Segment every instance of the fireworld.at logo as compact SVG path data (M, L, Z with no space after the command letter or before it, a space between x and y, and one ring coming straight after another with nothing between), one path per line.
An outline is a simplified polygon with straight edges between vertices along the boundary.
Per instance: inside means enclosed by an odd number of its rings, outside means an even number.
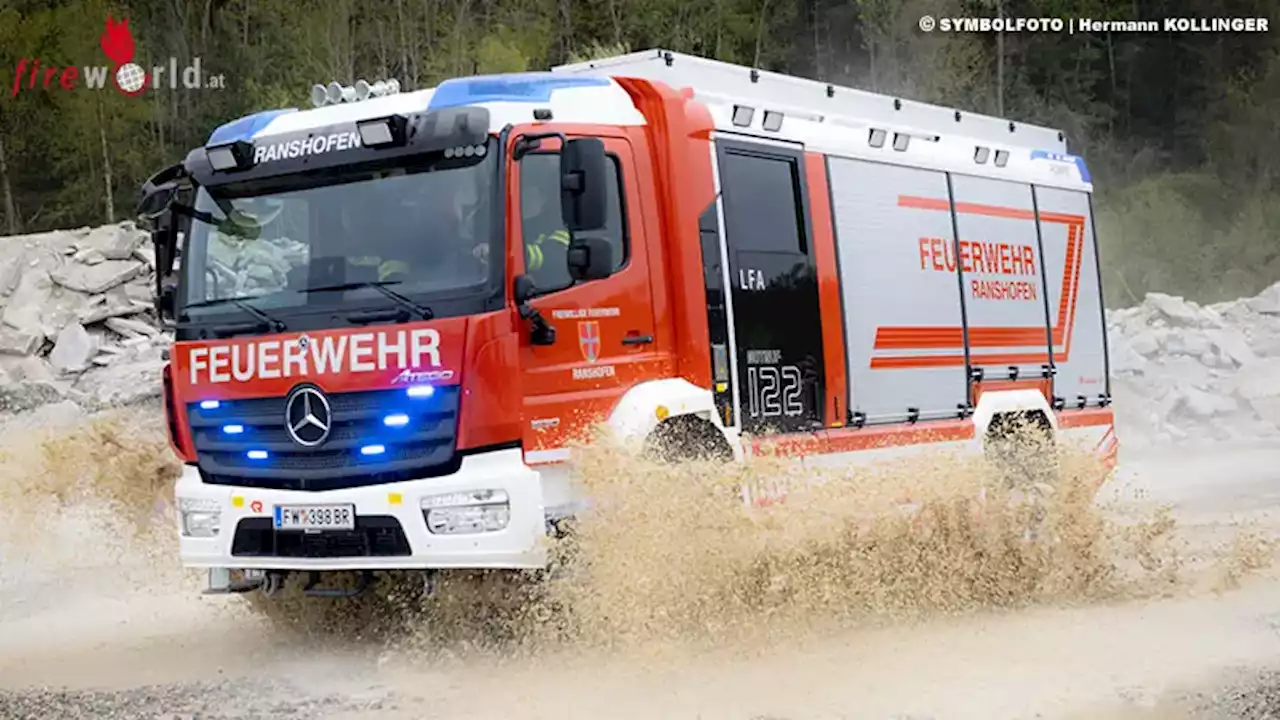
M205 75L201 70L201 61L199 56L179 70L177 58L170 57L166 64L153 66L150 73L134 61L136 49L127 18L117 22L112 16L108 16L104 31L100 37L101 50L111 62L111 66L73 66L43 65L39 59L23 58L16 64L11 94L14 98L23 90L73 90L81 87L98 91L106 86L110 76L112 88L127 96L139 96L148 89L178 89L179 85L188 90L225 88L225 81L223 75Z

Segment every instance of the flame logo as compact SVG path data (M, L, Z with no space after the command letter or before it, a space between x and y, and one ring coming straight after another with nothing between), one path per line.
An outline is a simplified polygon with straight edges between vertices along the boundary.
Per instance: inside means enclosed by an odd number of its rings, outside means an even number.
M100 38L100 44L104 53L114 64L115 70L113 80L117 90L127 96L136 96L145 91L149 78L145 71L132 61L135 53L135 42L129 29L127 18L117 22L110 14L106 21L105 29Z
M118 23L109 15L106 21L105 29L100 39L101 47L106 56L119 66L129 62L133 59L135 48L134 40L128 27L128 19L123 19Z

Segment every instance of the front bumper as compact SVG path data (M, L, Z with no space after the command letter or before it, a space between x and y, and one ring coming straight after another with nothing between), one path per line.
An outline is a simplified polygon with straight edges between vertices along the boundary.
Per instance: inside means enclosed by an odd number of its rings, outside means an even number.
M460 469L452 475L395 483L317 492L270 490L204 484L196 467L186 466L176 485L181 564L191 568L228 568L319 571L472 568L517 569L542 568L546 563L547 510L544 502L544 475L526 465L520 449L509 449L464 457ZM422 497L480 490L504 490L509 500L509 521L502 530L454 535L429 533L421 504ZM300 532L278 533L270 528L276 505L329 503L354 504L358 526L366 533L335 554L313 547L299 552ZM212 537L190 537L187 527L197 524L183 518L183 507L218 516L219 531ZM272 536L284 536L276 546L292 546L287 554L273 554Z

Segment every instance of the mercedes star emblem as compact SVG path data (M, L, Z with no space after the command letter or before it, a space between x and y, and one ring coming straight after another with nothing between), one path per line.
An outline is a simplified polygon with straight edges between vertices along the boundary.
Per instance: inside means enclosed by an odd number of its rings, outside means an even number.
M287 432L294 442L305 447L314 447L323 443L329 435L331 426L331 409L327 398L318 389L311 387L303 387L294 391L287 401L285 411Z

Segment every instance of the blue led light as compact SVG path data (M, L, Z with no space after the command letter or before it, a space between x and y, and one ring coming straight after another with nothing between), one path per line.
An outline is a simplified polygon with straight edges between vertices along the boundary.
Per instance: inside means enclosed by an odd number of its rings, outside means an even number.
M554 90L585 87L607 87L610 83L609 79L602 78L555 74L548 72L535 73L523 73L450 79L439 84L428 103L428 111L489 102L549 102Z
M431 397L434 393L434 387L429 385L422 385L409 387L406 392L409 397L414 398L426 398Z
M384 417L383 422L386 427L402 427L408 424L409 420L409 416L405 414L392 414Z
M258 112L224 124L213 131L208 140L207 145L212 146L233 142L239 140L250 141L278 116L297 111L296 107Z
M1091 175L1082 157L1074 155L1044 150L1033 150L1031 154L1031 160L1045 159L1061 162L1069 162L1075 164L1079 172L1083 182L1091 182Z
M361 448L360 453L366 456L379 455L385 453L385 446L378 444L373 445L368 445Z
M216 400L206 400L200 402L200 408L207 410L216 409L220 407L220 401Z
M244 432L244 426L237 424L230 424L223 427L223 432L227 434L240 434Z
M246 454L249 459L254 460L263 460L267 459L268 455L267 451L263 450L249 450Z

